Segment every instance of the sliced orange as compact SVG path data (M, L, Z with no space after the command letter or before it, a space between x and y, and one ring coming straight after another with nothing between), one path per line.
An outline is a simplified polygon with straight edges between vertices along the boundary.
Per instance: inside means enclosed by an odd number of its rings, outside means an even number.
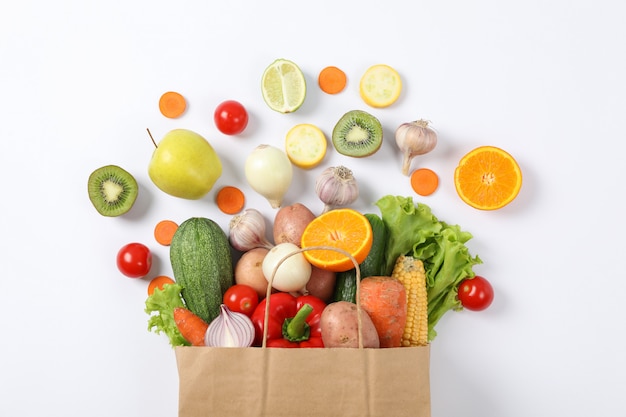
M349 254L359 263L364 261L372 246L373 236L371 225L365 216L356 210L348 208L341 208L324 212L309 223L302 234L301 243L302 248L321 246L341 249ZM342 272L354 268L351 258L345 254L333 249L313 249L306 250L302 253L312 265L322 269L338 272Z
M521 189L522 181L522 172L516 160L508 152L493 146L481 146L467 153L460 161L455 171L454 180L457 193L464 202L475 208L483 210L491 210L500 209L515 199Z

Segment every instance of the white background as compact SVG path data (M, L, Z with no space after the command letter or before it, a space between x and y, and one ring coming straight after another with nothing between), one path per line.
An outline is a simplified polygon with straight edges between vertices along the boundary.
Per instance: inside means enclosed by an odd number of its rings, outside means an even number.
M167 249L154 243L152 229L157 220L207 216L226 226L230 217L220 213L213 202L215 189L233 183L246 191L248 207L260 208L270 221L274 213L244 182L243 157L259 143L282 145L286 131L297 123L316 123L328 136L341 114L354 108L370 111L382 121L386 142L378 153L364 161L341 157L330 149L322 167L343 164L353 169L362 190L355 208L377 212L373 202L384 194L411 195L430 206L439 218L473 233L469 248L485 262L474 269L493 283L497 298L487 311L448 313L439 324L431 352L432 416L623 416L626 387L623 298L625 293L623 199L624 116L626 112L625 6L617 0L503 1L318 1L307 4L290 1L44 1L3 2L0 14L0 118L2 197L0 225L2 339L0 345L0 416L176 416L178 383L174 355L165 338L148 332L144 304L148 279L132 280L122 276L115 267L115 253L124 244L136 240L150 245L156 259L150 276L170 273ZM177 126L196 130L211 142L223 158L224 173L212 192L199 202L165 196L148 180L147 167L153 147L145 130L149 127L157 139ZM525 177L520 197L500 211L483 213L464 204L453 189L452 172L461 156L478 145L498 145L517 157ZM438 192L427 198L418 198L399 171L399 155L392 137L397 124L419 118L430 119L440 135L438 148L414 164L436 169L442 182ZM120 218L102 218L87 199L87 177L95 168L115 163L129 170L140 183L140 197L130 213ZM303 68L309 87L306 103L296 114L284 115L271 111L262 101L259 84L263 69L276 58L290 58ZM403 97L393 106L383 110L369 109L358 96L358 79L368 66L379 63L393 65L404 78ZM215 105L228 98L242 101L252 115L247 131L237 138L219 134L211 119ZM320 169L299 171L285 201L306 203L315 211L322 209L311 185ZM337 65L349 75L347 89L336 97L322 93L316 83L318 71L328 65ZM187 113L178 120L165 119L157 110L158 97L167 90L180 91L189 101Z

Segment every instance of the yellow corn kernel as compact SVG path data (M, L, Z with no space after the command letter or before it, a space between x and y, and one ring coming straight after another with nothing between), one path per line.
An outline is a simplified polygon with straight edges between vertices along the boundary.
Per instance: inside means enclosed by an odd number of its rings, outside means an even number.
M428 307L426 277L425 269L421 260L409 256L401 255L397 259L392 272L392 277L396 278L405 286L407 297L407 319L404 334L402 340L402 346L424 346L428 344Z

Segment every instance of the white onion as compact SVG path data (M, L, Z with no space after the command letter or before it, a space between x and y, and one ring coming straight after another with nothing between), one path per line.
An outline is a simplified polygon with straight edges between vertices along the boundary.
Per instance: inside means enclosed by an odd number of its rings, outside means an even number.
M310 278L312 270L311 264L308 262L302 253L293 253L301 250L298 246L290 242L284 242L276 245L265 255L262 265L262 270L266 279L270 282L273 273L272 287L279 291L288 292L306 292L306 286Z
M282 205L282 201L292 181L293 175L293 168L291 163L285 152L273 146L264 144L256 147L248 157L245 163L245 176L250 186L258 193L267 199L273 208L278 208Z
M255 333L254 325L249 317L242 313L231 311L226 305L222 304L220 314L210 323L205 335L205 345L211 347L250 347L254 341Z

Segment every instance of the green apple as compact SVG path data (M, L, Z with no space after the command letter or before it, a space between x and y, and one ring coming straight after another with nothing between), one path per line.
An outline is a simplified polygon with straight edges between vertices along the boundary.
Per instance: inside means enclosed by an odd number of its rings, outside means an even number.
M193 200L200 199L210 191L222 173L222 165L219 157L208 141L196 132L185 129L176 129L167 133L162 139L155 150L150 161L148 169L149 176L154 184L162 191L173 196Z

